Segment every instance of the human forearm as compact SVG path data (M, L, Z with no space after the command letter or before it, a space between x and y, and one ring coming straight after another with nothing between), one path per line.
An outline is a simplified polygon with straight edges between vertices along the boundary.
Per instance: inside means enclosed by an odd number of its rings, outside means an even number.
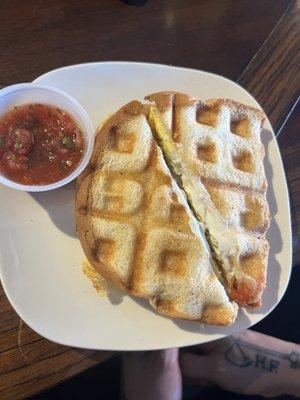
M284 394L291 394L296 396L300 396L300 346L293 343L285 342L275 338L252 331L247 330L239 333L227 338L208 343L199 347L199 354L193 354L182 352L180 359L183 376L194 383L210 382L219 386L225 389L245 394L255 394L269 397Z
M289 394L300 397L300 346L296 344L278 339L249 330L240 333L235 336L235 346L238 346L249 358L249 370L255 375L255 370L258 369L262 371L262 375L252 382L257 389L266 390L266 395ZM227 351L227 359L230 363L229 353Z

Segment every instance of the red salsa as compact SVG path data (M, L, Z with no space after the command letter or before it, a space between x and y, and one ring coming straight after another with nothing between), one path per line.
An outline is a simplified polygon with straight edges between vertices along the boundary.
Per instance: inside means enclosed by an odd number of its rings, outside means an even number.
M29 104L16 107L4 115L0 120L0 173L4 176L16 182L27 185L43 185L56 182L68 176L78 165L82 158L85 145L83 135L80 128L69 114L58 108L42 104Z

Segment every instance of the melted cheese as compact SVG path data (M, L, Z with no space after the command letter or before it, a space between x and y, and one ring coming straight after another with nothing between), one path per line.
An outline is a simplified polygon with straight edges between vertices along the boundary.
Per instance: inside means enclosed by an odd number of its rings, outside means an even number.
M107 296L109 291L109 287L107 281L103 278L101 274L99 274L86 258L82 261L83 270L84 274L90 279L93 285L93 286L101 297Z
M154 132L165 157L167 163L173 173L177 179L179 185L186 195L188 202L194 214L206 232L206 237L215 254L216 259L222 264L222 268L226 271L226 278L227 280L232 269L228 259L231 256L238 254L239 248L236 234L230 231L224 222L222 217L216 208L209 194L198 177L190 174L183 160L178 155L178 147L173 141L171 132L167 129L158 112L154 107L151 107L149 118L151 124L154 128Z

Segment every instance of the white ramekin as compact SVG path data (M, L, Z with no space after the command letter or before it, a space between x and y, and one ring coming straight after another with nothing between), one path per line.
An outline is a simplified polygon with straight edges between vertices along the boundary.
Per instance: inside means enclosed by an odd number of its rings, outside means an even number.
M75 179L81 173L88 163L92 153L94 142L94 131L91 120L85 110L78 101L67 93L59 89L49 86L41 85L34 83L22 83L9 86L0 91L0 117L15 106L31 103L39 103L58 107L69 113L80 127L83 133L85 140L85 146L82 160L73 172L65 178L53 183L46 185L25 185L17 183L7 178L0 174L0 183L14 189L31 192L40 192L55 189L64 185Z

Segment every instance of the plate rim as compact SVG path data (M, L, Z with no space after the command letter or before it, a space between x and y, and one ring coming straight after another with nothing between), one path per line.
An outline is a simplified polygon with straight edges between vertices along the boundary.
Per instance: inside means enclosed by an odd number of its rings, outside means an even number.
M230 79L222 75L207 71L179 66L135 61L108 61L97 61L84 63L80 63L61 67L48 71L34 79L32 83L38 83L44 78L50 76L56 72L74 69L94 65L110 64L119 65L123 64L130 65L136 65L145 67L162 67L168 69L175 69L185 71L192 71L212 77L216 77L221 78L231 84L235 85L253 99L259 108L263 110L258 102L244 87ZM287 178L280 150L272 125L265 113L267 122L271 128L272 138L276 148L277 154L280 160L279 168L282 175L282 184L284 181L285 193L287 200L287 212L289 220L289 242L286 244L289 268L286 268L286 278L285 283L282 289L282 295L272 306L267 313L258 318L258 320L245 329L248 329L264 319L269 314L274 310L282 299L286 292L290 280L292 269L292 258L293 254L292 239L292 227L290 197ZM31 329L47 339L59 344L67 346L71 346L84 349L96 350L103 350L120 351L125 349L117 345L109 347L108 346L100 347L91 346L84 344L76 344L55 338L54 339L35 327L27 320L22 317L23 311L19 309L10 295L4 279L2 271L4 268L0 262L0 277L3 287L5 293L12 306L17 313ZM149 347L127 346L125 350L129 351L162 349L167 347L150 346ZM200 341L190 339L187 344L182 345L182 347L196 344ZM227 334L217 333L221 338L227 336ZM210 335L207 335L207 342L211 341Z

